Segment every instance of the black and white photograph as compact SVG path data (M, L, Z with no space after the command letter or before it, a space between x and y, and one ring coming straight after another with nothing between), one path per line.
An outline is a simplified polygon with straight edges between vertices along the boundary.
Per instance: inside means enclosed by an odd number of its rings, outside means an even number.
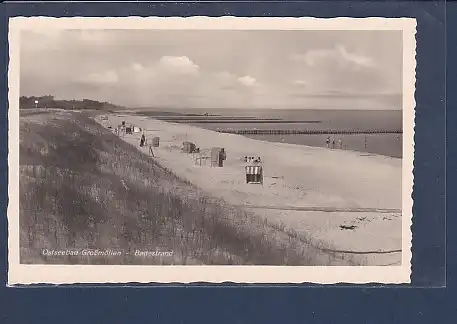
M414 135L415 20L399 18L336 19L280 18L116 18L18 18L10 20L9 119L9 245L10 281L18 283L129 282L321 282L409 282L410 277Z

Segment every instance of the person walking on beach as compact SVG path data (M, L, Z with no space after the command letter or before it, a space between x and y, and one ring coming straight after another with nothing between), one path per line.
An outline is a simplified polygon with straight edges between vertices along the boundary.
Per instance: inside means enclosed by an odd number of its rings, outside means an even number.
M145 136L143 133L140 140L140 147L143 147L145 143Z
M332 147L334 150L335 146L335 140L333 137L332 142Z
M327 149L328 148L330 148L330 137L328 136L326 140Z

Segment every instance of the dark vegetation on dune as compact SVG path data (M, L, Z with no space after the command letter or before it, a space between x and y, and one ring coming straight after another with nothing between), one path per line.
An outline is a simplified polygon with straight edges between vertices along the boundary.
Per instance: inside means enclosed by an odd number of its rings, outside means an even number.
M21 263L92 264L234 264L295 265L332 264L337 255L322 255L292 232L268 224L245 211L228 205L224 201L212 199L188 182L184 181L102 127L84 114L64 112L21 116L20 149L20 227ZM123 254L119 256L43 256L42 250L86 249L123 250ZM173 256L139 257L132 254L135 249L154 251L173 251Z
M101 102L93 100L88 99L78 100L59 100L50 95L44 96L21 96L19 101L19 105L20 109L48 108L54 108L68 110L102 110L107 111L126 108L121 106L112 104L107 102ZM35 101L39 101L36 105Z

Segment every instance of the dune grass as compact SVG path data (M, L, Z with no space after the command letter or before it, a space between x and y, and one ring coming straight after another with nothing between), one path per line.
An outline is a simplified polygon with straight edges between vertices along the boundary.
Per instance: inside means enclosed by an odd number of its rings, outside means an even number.
M90 264L195 264L242 265L327 265L352 263L338 255L324 253L308 244L304 239L285 229L268 224L249 212L210 197L188 182L178 178L173 173L96 123L85 114L66 112L21 116L20 171L20 225L21 263ZM49 256L42 254L44 250L79 250L85 249L121 251L121 255L99 256L71 255L63 256ZM167 255L148 257L135 256L135 250L174 252Z

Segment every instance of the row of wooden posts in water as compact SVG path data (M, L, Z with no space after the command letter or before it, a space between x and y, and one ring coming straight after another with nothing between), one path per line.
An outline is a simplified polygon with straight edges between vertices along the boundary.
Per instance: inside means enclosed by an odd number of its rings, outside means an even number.
M327 130L314 130L308 129L304 130L292 129L216 129L217 132L224 133L243 135L286 135L315 134L374 134L402 134L402 130L390 130L376 129L366 130L360 129L340 130L336 130L331 129Z

